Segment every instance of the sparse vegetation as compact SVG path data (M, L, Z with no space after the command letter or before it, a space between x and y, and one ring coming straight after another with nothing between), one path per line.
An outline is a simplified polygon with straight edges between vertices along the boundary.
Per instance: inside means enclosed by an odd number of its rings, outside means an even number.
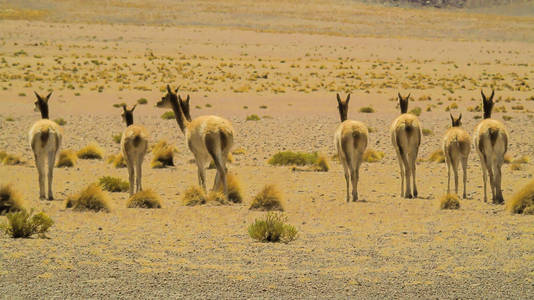
M206 195L200 186L192 186L188 188L187 188L185 192L182 200L184 204L184 205L189 206L201 205L207 203L208 200Z
M511 163L510 165L510 169L513 171L518 171L522 169L521 164L515 163Z
M0 186L0 215L8 212L12 212L21 210L24 208L24 204L23 200L21 196L12 186L8 184L3 184L5 185Z
M359 110L360 113L373 113L375 112L374 108L370 107L361 107Z
M93 183L87 187L77 194L72 195L67 198L66 203L66 208L72 208L73 210L82 211L88 210L109 212L111 209L109 195L102 190L98 184Z
M253 210L272 211L274 210L283 211L284 207L281 193L275 185L270 184L265 186L254 198L249 209Z
M85 147L79 150L77 153L78 158L83 159L102 159L103 155L103 150L96 143L92 143L90 144L89 144Z
M0 229L13 238L28 238L36 234L41 238L46 238L45 234L54 223L52 219L43 212L33 215L33 208L29 213L24 209L6 214L7 219L7 223L0 224Z
M460 207L460 201L459 197L455 194L452 194L451 193L444 195L440 200L440 208L443 209L459 209Z
M373 149L368 149L364 152L363 157L363 161L371 163L381 161L384 157L385 156L384 152L375 150Z
M530 160L529 156L520 156L522 157L515 158L512 162L512 163L517 164L527 164L529 161Z
M153 146L152 151L153 156L151 164L151 168L164 168L167 166L174 166L173 159L175 148L171 145L169 145L165 140L161 140Z
M144 105L148 103L148 100L145 98L141 98L137 100L137 103L141 105Z
M151 189L147 189L136 193L129 198L127 204L127 208L161 208L162 206L160 197Z
M113 164L112 165L116 168L123 168L127 167L126 162L122 154L123 153L120 153L116 155L110 155L107 159L107 163Z
M443 150L437 150L433 152L432 152L430 156L428 157L427 161L432 162L439 163L443 163L445 162L445 158Z
M65 149L60 152L57 164L57 167L72 167L77 163L78 159L77 155L76 154L73 150L69 149Z
M122 136L122 133L118 133L120 134L115 134L112 136L113 140L116 144L120 144Z
M243 199L241 187L239 180L236 175L235 175L231 173L227 173L227 180L228 196L228 200L233 203L242 203ZM219 188L219 192L223 192L223 188L222 183Z
M99 179L99 185L105 190L111 192L127 192L129 188L129 184L128 182L116 177L106 176L104 176Z
M3 152L1 156L3 157L2 160L2 164L5 165L19 165L24 163L20 157L20 156Z
M168 111L164 113L161 116L162 119L166 120L170 120L175 119L175 116L173 111Z
M257 121L261 120L259 116L255 114L252 114L246 117L246 121Z
M512 213L521 214L534 214L534 180L531 180L511 197L506 203L507 210Z
M422 112L422 110L420 107L416 107L414 108L408 112L416 116L420 116Z
M423 136L428 136L433 134L433 131L429 129L425 128L423 128L422 131Z
M287 218L281 213L276 213L270 212L266 214L265 219L256 219L255 222L248 227L248 232L250 237L261 242L280 242L287 243L292 241L297 238L297 231L295 227L289 224L286 224Z
M242 155L246 154L246 150L242 147L238 147L231 151L233 152L230 152L234 155Z
M55 119L54 122L56 122L58 125L63 126L67 124L67 120L66 122L63 118L57 118L59 119Z
M284 152L279 152L269 159L268 163L271 165L280 165L284 166L291 165L303 166L306 165L313 165L317 164L318 156L317 152L310 153L298 152L286 151L282 151Z

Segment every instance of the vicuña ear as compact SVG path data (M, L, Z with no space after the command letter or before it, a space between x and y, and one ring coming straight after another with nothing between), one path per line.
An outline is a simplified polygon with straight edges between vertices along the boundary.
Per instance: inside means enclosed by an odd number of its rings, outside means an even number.
M338 103L342 104L341 103L341 99L339 93L336 94L336 95Z
M134 106L133 104L133 106L130 110L130 112L133 112L135 109L137 105L136 103Z
M345 102L348 104L349 100L350 100L350 96L352 95L348 94Z
M454 118L452 114L453 113L450 113L450 117L452 122L454 123Z
M127 110L126 104L122 104L121 107L122 107L124 112L128 111Z
M190 97L188 93L186 100L187 103L188 101L189 103Z
M411 93L409 93L405 98L405 99L407 102L410 97Z
M177 86L176 90L175 88L175 93L178 93L179 89L179 86Z
M398 95L399 101L402 101L403 99L399 91Z
M39 94L35 91L34 92L34 93L38 100L39 99L40 101L41 98Z
M167 84L167 90L169 94L172 94L172 91L169 84Z
M458 118L458 122L459 121L462 119L462 115L461 112Z
M180 102L184 102L183 101L180 95L178 95L178 99Z
M483 99L484 102L488 101L487 100L485 95L482 89L481 90L481 95Z
M489 99L490 103L493 99L494 95L494 91L492 88L492 94L490 95Z
M46 100L45 100L47 103L50 98L52 94L52 91L50 91L50 93L46 96Z

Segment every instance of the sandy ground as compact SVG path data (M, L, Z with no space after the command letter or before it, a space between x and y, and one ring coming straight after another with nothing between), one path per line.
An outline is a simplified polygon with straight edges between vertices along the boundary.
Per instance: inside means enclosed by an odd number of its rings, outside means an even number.
M440 211L437 199L446 192L446 164L418 161L419 199L401 199L398 165L390 142L389 126L398 113L394 100L396 92L411 93L414 99L409 108L421 107L421 123L433 133L424 137L419 156L424 160L439 147L450 120L445 108L455 102L459 107L451 112L463 114L464 126L471 135L482 113L470 111L480 104L480 88L496 87L497 109L493 116L505 123L510 135L509 152L513 158L525 155L534 158L533 126L534 47L530 40L533 32L519 25L533 23L532 18L523 18L511 25L508 38L476 38L466 33L464 39L435 39L429 31L422 36L339 36L323 33L261 32L223 26L150 26L64 23L16 20L0 20L0 149L20 155L26 162L23 166L0 166L0 183L10 183L23 194L28 206L47 212L55 221L47 239L0 239L0 298L144 298L148 297L235 298L528 298L534 291L534 217L511 215L502 206L483 203L481 169L474 148L469 159L468 197L457 211ZM39 201L37 177L26 132L40 116L33 111L33 90L43 91L54 89L50 107L50 119L65 118L63 149L77 149L96 141L108 155L119 153L119 147L111 137L125 129L119 111L111 104L146 98L149 104L137 107L134 121L148 128L152 143L164 139L178 147L174 168L150 169L150 154L145 158L143 183L161 195L165 208L157 210L126 209L127 193L114 193L112 213L73 212L64 208L64 198L107 174L127 179L126 169L115 169L104 161L81 161L74 168L56 168L54 182L56 201ZM180 200L185 189L197 182L195 165L188 162L192 157L174 120L161 120L162 110L153 107L167 82L192 96L192 116L215 114L229 119L236 129L235 146L247 150L228 167L241 178L246 202L240 205L185 207ZM352 92L349 118L365 122L372 130L368 147L385 152L383 161L363 164L358 192L365 202L345 203L345 183L341 166L331 159L329 172L294 172L288 167L269 167L266 160L279 150L316 151L333 156L333 132L339 122L334 93ZM299 229L299 239L288 244L262 244L249 239L246 227L264 213L248 211L250 200L266 184L275 182L284 193L288 221ZM503 190L505 200L532 177L534 166L529 162L516 171L503 166ZM458 28L450 21L451 32L473 20L493 18L460 13ZM493 28L511 20L504 17L493 20L489 29L479 29L490 37ZM357 112L362 106L372 106L376 112L369 114ZM259 122L244 121L250 113L263 117ZM405 10L404 14L421 14L416 10ZM215 171L208 171L209 187ZM388 8L383 14L399 12Z

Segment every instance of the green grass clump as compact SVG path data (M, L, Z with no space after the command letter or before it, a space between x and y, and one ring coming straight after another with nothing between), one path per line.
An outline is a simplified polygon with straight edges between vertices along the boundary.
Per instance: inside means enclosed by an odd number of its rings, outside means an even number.
M254 114L252 114L246 117L246 121L259 121L261 119L258 115Z
M129 184L128 182L116 177L106 176L104 176L99 179L99 185L105 190L111 192L127 192L129 188Z
M112 165L116 168L123 168L127 167L126 162L122 154L123 153L120 153L116 155L110 155L107 159L107 163L113 164Z
M63 126L67 124L67 120L66 122L63 118L57 118L59 119L55 119L54 122L61 126Z
M534 180L531 180L511 197L506 203L506 207L509 212L519 214L534 214Z
M174 152L175 148L171 145L169 145L165 140L161 140L153 146L152 151L153 156L151 164L151 168L163 168L167 166L174 166L173 159Z
M284 165L282 166L291 165L303 166L306 165L314 165L317 163L319 156L317 152L310 153L298 152L286 151L282 151L284 152L279 152L269 159L268 163L271 165Z
M3 184L5 185L0 186L0 214L3 214L7 212L12 212L22 210L24 207L24 203L20 195L12 186L8 184Z
M280 242L287 243L292 241L297 238L297 231L295 227L289 224L286 224L287 220L287 217L280 213L276 213L268 212L264 219L256 219L255 222L248 227L248 232L250 237L258 241L263 242Z
M445 162L445 158L444 153L442 150L437 150L433 152L432 152L427 161L432 162L439 163L443 163Z
M77 194L72 195L67 198L66 203L66 208L71 208L78 211L83 211L88 210L109 212L111 209L109 195L102 190L98 184L93 183L87 187Z
M372 149L368 149L364 152L363 156L363 160L370 163L377 162L383 159L385 155L384 152Z
M422 131L423 136L428 136L433 134L433 131L429 129L425 128L423 128Z
M102 159L103 155L103 151L96 143L92 143L79 150L77 153L78 158L83 159Z
M113 141L117 144L120 144L122 136L122 134L120 133L118 134L114 134L112 137Z
M420 116L422 112L422 109L420 107L417 107L413 108L413 109L409 111L409 113L414 115L416 116Z
M444 195L440 200L440 208L443 209L459 209L460 207L460 201L459 197L455 194L449 194L451 193Z
M161 208L162 206L160 197L151 189L147 189L136 193L129 198L127 204L127 208Z
M141 98L137 100L137 103L143 105L148 103L148 100L145 98Z
M23 209L15 212L11 212L6 215L7 219L7 223L0 224L0 229L13 238L28 238L36 234L42 238L46 238L46 233L54 223L52 219L43 212L33 215L33 208L29 213Z
M161 116L162 119L167 120L175 119L175 116L173 111L168 111L164 113Z
M18 165L23 164L23 162L21 158L17 155L6 153L1 155L3 156L2 160L2 164L5 165Z
M78 158L76 154L73 150L67 149L65 149L60 152L57 164L57 167L73 167L77 162Z
M281 194L276 186L271 184L272 185L267 185L257 194L253 200L249 209L251 210L255 210L270 211L275 210L282 211L284 210L282 197Z
M375 112L374 108L370 107L361 107L359 110L359 112L364 113L373 113Z

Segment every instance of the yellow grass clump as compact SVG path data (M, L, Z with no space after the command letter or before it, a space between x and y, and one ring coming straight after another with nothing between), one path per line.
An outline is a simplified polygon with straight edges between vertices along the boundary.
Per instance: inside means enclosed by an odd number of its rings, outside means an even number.
M526 164L528 163L530 159L529 156L523 156L516 158L513 160L512 159L512 163L517 164Z
M327 159L324 155L319 155L316 162L315 163L314 169L315 171L324 172L328 172L329 170L329 165Z
M534 180L531 180L511 197L506 203L507 210L512 213L521 214L534 214Z
M521 164L517 163L514 163L510 164L510 169L513 171L517 171L522 170Z
M105 190L111 192L124 192L128 191L129 187L129 182L127 182L119 178L108 176L104 176L99 179L99 185Z
M162 208L162 203L160 198L152 189L148 189L139 192L133 195L128 199L127 206L129 208Z
M2 151L0 151L0 160L3 165L18 165L23 164L23 162L21 158L19 156Z
M120 153L116 155L110 155L107 160L107 164L108 163L112 164L115 168L123 168L127 167L126 162L122 154L123 153Z
M241 186L239 180L236 175L235 175L231 173L227 173L227 177L228 196L228 200L233 203L242 203L243 200ZM223 192L223 188L222 183L221 183L218 190L219 192Z
M95 143L90 143L85 147L79 150L77 153L78 158L83 159L102 159L103 155L103 150Z
M153 158L151 164L151 168L163 168L167 166L174 166L173 159L175 148L171 145L169 145L165 140L161 140L153 146L152 150Z
M20 194L9 184L5 184L0 187L0 214L8 212L18 211L24 209L24 203Z
M57 164L57 167L72 167L77 163L78 159L78 158L75 151L69 149L65 149L60 152Z
M370 107L361 107L359 110L359 112L364 113L373 113L375 112L374 108Z
M270 212L262 219L256 219L255 222L248 227L248 232L250 237L258 241L263 242L280 242L287 243L296 239L297 237L297 231L295 227L289 224L286 224L287 218L281 213L276 213Z
M276 153L268 160L268 164L278 166L278 165L285 166L289 165L292 166L310 166L312 171L323 171L325 172L329 170L329 168L326 157L315 152L309 153L301 152L284 151ZM293 170L298 170L297 168L293 168Z
M271 211L273 210L284 211L283 199L281 193L275 185L270 184L265 186L254 198L249 209L254 210Z
M363 156L363 160L370 163L377 162L383 159L385 155L384 152L375 150L373 149L368 149L364 152Z
M513 158L511 154L507 153L504 156L504 163L508 164L512 162L513 160Z
M443 151L441 150L437 150L433 152L432 152L427 161L431 162L440 163L444 163L445 161L445 156Z
M189 206L201 205L207 203L207 197L201 187L197 186L192 186L185 190L185 192L182 200L184 204L184 205Z
M88 210L109 212L111 211L110 200L109 195L102 190L99 185L93 183L87 187L77 194L72 195L67 198L66 203L66 208L72 208L73 210L82 211Z
M460 201L459 197L455 194L452 194L451 193L444 195L440 200L440 208L443 209L459 209L460 207Z

